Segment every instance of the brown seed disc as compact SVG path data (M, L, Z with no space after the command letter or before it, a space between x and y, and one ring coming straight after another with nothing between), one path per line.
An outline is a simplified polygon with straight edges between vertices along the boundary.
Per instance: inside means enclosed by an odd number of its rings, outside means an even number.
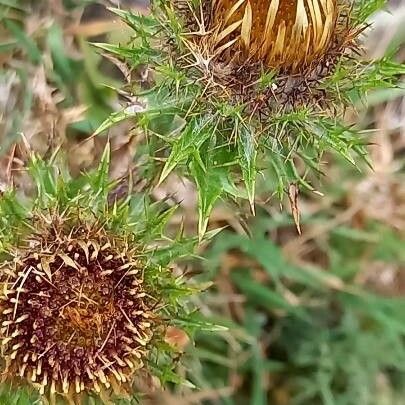
M152 312L153 302L144 291L141 264L130 260L104 235L92 240L78 239L42 247L42 251L29 254L19 259L11 275L6 279L0 311L2 342L8 365L7 372L25 378L38 385L42 393L62 392L66 395L87 390L99 391L112 385L125 383L136 369L140 368L152 335L151 326L155 318Z

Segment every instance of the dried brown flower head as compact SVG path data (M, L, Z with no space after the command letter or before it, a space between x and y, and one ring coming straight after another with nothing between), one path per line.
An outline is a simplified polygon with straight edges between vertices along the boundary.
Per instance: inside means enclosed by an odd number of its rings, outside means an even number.
M177 14L181 15L187 30L184 41L194 62L186 57L186 66L192 66L200 70L207 81L207 86L217 98L221 97L250 105L250 110L266 116L284 108L290 109L300 105L320 105L322 110L331 103L319 85L323 79L329 76L342 56L357 52L358 45L356 39L364 27L354 26L351 15L352 8L347 0L202 0L199 6L193 9L188 0L176 0L174 8ZM271 71L271 87L267 79L263 79Z
M239 64L247 60L261 61L267 66L274 68L287 68L297 71L310 64L327 51L331 43L338 19L338 13L337 0L217 0L213 2L211 27L215 29L216 50L223 54L224 58L237 61Z
M27 379L39 388L41 394L54 399L56 392L64 395L73 403L80 403L77 399L82 391L93 391L102 395L103 391L114 391L122 393L135 371L143 367L143 361L148 352L148 345L153 335L159 328L154 310L158 302L145 287L143 281L143 264L137 257L136 249L131 251L128 241L112 238L101 228L87 228L80 226L70 230L68 234L58 231L33 238L27 251L19 256L4 269L5 277L0 310L3 355L6 360L6 375Z

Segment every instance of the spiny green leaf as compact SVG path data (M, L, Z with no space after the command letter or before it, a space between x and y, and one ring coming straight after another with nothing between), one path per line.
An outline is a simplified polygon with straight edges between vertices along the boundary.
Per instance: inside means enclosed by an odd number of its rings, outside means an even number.
M135 46L131 48L104 43L92 43L93 46L97 47L122 58L126 58L131 61L132 64L136 65L141 64L145 64L149 63L153 61L159 61L160 53L153 49L149 47L140 45Z
M208 124L207 117L199 121L193 119L180 135L178 139L174 142L171 153L164 166L158 183L161 184L174 169L181 163L190 158L193 153L198 150L201 145L211 136L214 130Z
M97 170L96 177L95 175L93 186L96 192L100 192L103 196L105 192L109 183L109 179L110 153L110 142L107 142L102 155L100 163Z
M133 12L121 9L110 7L106 8L120 17L134 30L138 33L143 33L153 35L156 33L157 29L160 25L157 23L156 19L150 16L140 15L134 14Z
M175 205L164 211L158 215L154 215L150 218L147 217L148 221L147 228L146 230L148 235L150 235L151 240L156 239L162 236L163 230L174 213L177 209L179 205ZM145 214L148 215L148 213Z
M228 330L228 327L221 325L213 323L202 317L201 314L195 312L195 313L191 314L185 319L180 318L176 318L174 321L175 324L190 331L196 330L200 331L217 332L223 332Z
M219 169L217 169L211 165L210 159L207 159L209 165L202 166L198 160L194 159L191 165L191 172L197 185L198 197L198 205L199 217L198 234L201 241L207 228L209 217L215 203L222 194L223 190Z
M137 112L132 112L126 109L123 109L123 110L113 113L101 124L93 134L93 136L97 136L101 134L103 132L110 128L114 125L119 123L129 118L133 117L137 115Z
M254 133L252 130L242 125L239 131L239 139L238 146L240 157L240 164L242 171L242 176L245 183L249 201L251 206L251 209L254 214L255 211L254 204L255 192L255 188L257 173L256 165L257 153L257 145L255 144Z
M34 155L31 159L30 163L29 168L31 174L35 180L37 188L38 196L39 200L46 201L49 197L53 197L57 195L57 183L55 177L55 172L57 169L50 164L38 158Z

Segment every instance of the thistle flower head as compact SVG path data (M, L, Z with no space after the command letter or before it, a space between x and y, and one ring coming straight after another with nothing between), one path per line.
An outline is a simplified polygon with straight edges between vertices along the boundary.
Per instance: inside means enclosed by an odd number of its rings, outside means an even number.
M311 106L333 104L319 88L320 82L331 73L341 56L352 53L357 46L356 39L361 30L352 23L351 11L346 0L214 0L202 2L200 13L196 10L192 13L180 2L177 6L178 13L184 16L189 33L185 42L210 81L217 84L215 96L220 96L219 87L223 89L223 98L230 98L235 103L248 103L250 110L261 115L260 119L281 109L293 110L300 106ZM273 89L259 85L265 75L272 74Z
M107 235L104 229L99 227L91 229L79 226L63 230L63 218L40 218L49 221L50 228L43 229L37 222L34 226L42 233L31 236L29 247L20 250L11 264L3 269L5 276L0 312L3 351L7 364L7 372L28 379L39 387L41 394L61 392L72 396L86 390L93 390L99 394L102 388L118 388L120 384L129 381L134 372L143 367L153 333L158 331L157 314L152 310L159 306L160 297L144 285L142 272L149 270L139 258L138 246L129 240L125 241Z
M226 59L235 61L239 64L244 63L250 60L263 62L264 65L273 68L291 69L293 71L301 70L314 62L328 51L336 34L339 10L337 0L241 0L237 1L225 0L213 1L211 20L210 24L215 31L216 48Z
M270 195L282 196L299 186L313 191L313 176L323 172L320 162L324 151L334 151L356 165L353 154L365 159L364 139L352 126L344 124L342 119L348 106L361 99L371 89L394 86L404 68L388 58L373 63L359 57L360 35L367 26L367 18L381 6L381 2L359 0L151 0L152 13L145 17L118 10L114 10L135 30L134 40L127 46L112 47L106 43L97 45L127 61L129 67L147 66L154 80L145 93L142 83L131 83L131 88L148 99L147 108L138 122L143 123L145 131L158 135L154 151L162 165L159 182L163 182L177 166L195 181L198 191L200 236L206 230L209 214L217 200L225 195L235 199L248 198L253 213L257 172L264 171L271 184ZM117 121L117 116L105 122L99 131L104 130ZM171 149L162 160L162 149ZM128 118L124 111L119 117Z
M4 195L0 201L0 210L5 226L1 228L0 262L0 279L2 286L0 301L0 336L5 377L14 381L27 381L37 389L41 395L54 401L60 394L73 404L80 404L84 395L99 395L104 401L114 395L130 396L135 377L139 379L160 375L156 365L170 369L172 352L163 346L167 328L175 322L177 316L187 316L179 299L190 292L171 272L167 258L158 255L159 248L155 245L159 236L151 231L151 224L140 211L130 212L130 200L109 202L106 194L111 188L107 180L105 161L97 174L89 179L86 190L78 187L74 181L65 181L51 166L37 160L33 164L38 188L38 197L25 209L12 193ZM169 218L168 212L156 212L151 216L162 224Z

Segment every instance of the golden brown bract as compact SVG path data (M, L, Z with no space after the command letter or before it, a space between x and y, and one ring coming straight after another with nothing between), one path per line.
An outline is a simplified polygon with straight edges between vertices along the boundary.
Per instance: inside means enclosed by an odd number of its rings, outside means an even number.
M267 67L289 69L297 71L310 64L329 49L338 18L337 0L213 0L211 28L215 30L216 49L220 51L225 58L235 60L240 63L249 59L263 62Z
M188 0L172 0L173 8L183 21L185 30L183 40L188 52L183 58L175 58L181 68L192 67L202 74L201 81L206 81L205 94L211 94L215 100L225 99L233 104L246 104L250 115L258 117L260 122L280 111L293 110L297 107L306 106L332 111L336 109L335 94L327 94L321 82L331 75L336 65L344 58L350 59L353 53L358 53L358 37L365 26L356 26L352 17L352 6L349 0L203 0L196 6Z
M80 227L70 231L68 235L63 233L39 238L37 246L29 252L18 257L3 269L3 288L0 307L1 335L3 354L6 360L6 376L12 378L20 377L27 380L39 389L41 394L54 400L57 393L62 394L73 403L80 403L80 393L93 391L104 396L107 392L125 392L135 371L143 368L144 361L153 332L158 329L157 318L153 311L157 303L144 289L143 266L129 250L127 243L110 238L100 228L95 232Z

